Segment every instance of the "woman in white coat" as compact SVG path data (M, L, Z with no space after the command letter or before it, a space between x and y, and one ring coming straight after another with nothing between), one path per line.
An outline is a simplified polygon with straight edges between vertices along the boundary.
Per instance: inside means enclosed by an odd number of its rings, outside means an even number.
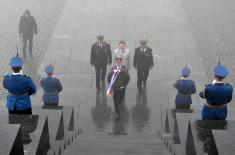
M119 43L119 47L118 48L114 50L114 59L115 61L116 57L120 57L121 56L123 58L122 63L122 65L126 66L127 70L130 70L131 62L130 63L131 59L130 56L130 52L128 48L126 48L126 44L125 41L121 40ZM114 60L113 62L115 62Z

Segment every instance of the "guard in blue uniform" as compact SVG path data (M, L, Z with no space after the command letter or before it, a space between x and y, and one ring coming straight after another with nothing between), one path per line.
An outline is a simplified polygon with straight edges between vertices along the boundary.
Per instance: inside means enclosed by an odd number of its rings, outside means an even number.
M214 80L211 84L207 84L202 92L199 93L200 97L206 99L206 102L204 106L203 107L201 115L203 120L225 120L227 116L227 103L229 103L232 99L233 88L230 84L226 83L223 82L224 78L228 75L228 69L223 66L219 63L214 69L215 74L214 75Z
M40 85L43 89L43 99L44 105L48 105L57 106L59 101L59 97L58 93L62 91L62 86L59 80L60 79L54 78L52 77L54 69L53 66L49 65L47 67L46 65L45 71L47 75L47 77L40 80Z
M10 64L12 68L13 72L12 74L4 76L3 80L3 84L4 88L8 90L7 105L8 111L9 109L9 114L32 114L32 109L30 97L32 94L36 93L36 87L34 83L31 78L27 75L23 75L21 69L22 71L23 60L18 55L10 60Z
M191 94L195 94L196 93L196 89L194 81L193 81L189 79L188 78L191 72L187 65L186 66L186 67L182 69L181 74L182 72L182 77L181 79L176 81L173 86L177 89L178 92L175 99L176 109L190 109L190 104L192 104Z

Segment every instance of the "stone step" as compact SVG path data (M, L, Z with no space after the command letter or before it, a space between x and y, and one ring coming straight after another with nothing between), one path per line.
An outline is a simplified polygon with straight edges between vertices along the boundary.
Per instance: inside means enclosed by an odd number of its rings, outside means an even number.
M113 139L115 138L116 139L120 141L122 140L123 141L129 140L136 141L151 141L156 142L161 141L158 137L157 133L156 135L145 133L146 134L139 133L137 136L137 134L121 135L115 135L111 134L99 133L95 132L97 133L91 133L93 134L89 133L85 134L83 133L78 137L79 139L83 138L84 140L84 138L89 139L98 139L98 138L106 140Z
M49 132L50 138L50 149L47 154L50 155L55 155L60 154L60 152L68 146L73 141L74 137L74 136L78 134L76 122L74 118L76 114L74 114L76 110L74 110L74 107L66 106L54 106L56 107L48 106L38 107L34 106L33 109L33 113L35 113L41 115L46 115L48 119Z
M136 139L131 136L129 138L129 135L125 136L113 136L109 135L105 136L104 135L100 136L96 135L80 135L74 142L74 143L61 153L67 155L74 155L80 154L93 155L115 154L131 154L144 155L142 154L151 155L168 155L172 154L169 151L160 139L156 138L155 140L151 139L143 139L139 138ZM138 137L138 135L135 136Z
M233 121L229 121L225 130L212 130L213 135L213 139L215 143L218 155L230 155L232 152L234 155L235 151L234 142L234 138L235 122ZM210 152L212 151L214 150L210 150Z
M24 155L23 143L22 138L21 128L20 125L10 124L7 123L1 120L4 120L1 118L0 126L1 130L0 135L1 139L0 148L0 154L6 154L13 155L15 154Z
M185 152L185 149L188 143L188 138L190 134L192 138L195 131L193 130L189 132L189 122L202 119L201 118L201 110L197 109L193 109L190 114L189 111L182 111L177 110L177 113L174 114L173 111L175 111L175 109L170 109L170 108L166 110L164 125L163 138L164 142L169 149L177 155L180 155ZM235 116L233 111L235 110L232 108L228 110L229 114L227 118L228 121L234 121ZM190 130L191 128L195 129L195 127L191 125L195 123L191 123ZM200 143L197 147L203 145L199 142L197 143ZM191 151L193 150L188 149ZM192 132L191 133L191 134L188 133ZM203 154L203 152L200 153ZM189 148L192 146L188 147Z
M104 137L103 135L103 137L95 136L87 136L81 135L78 137L78 141L87 141L94 140L99 141L114 142L123 142L138 143L159 143L159 144L163 142L161 140L156 138L157 139L142 139L134 138L127 136L128 137L121 136L123 137L115 136L108 136Z

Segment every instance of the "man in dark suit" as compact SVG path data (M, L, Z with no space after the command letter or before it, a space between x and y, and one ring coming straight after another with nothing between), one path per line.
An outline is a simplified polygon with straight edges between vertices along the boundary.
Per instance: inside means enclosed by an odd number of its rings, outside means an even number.
M112 55L111 51L110 44L109 44L105 42L104 43L104 39L103 35L98 35L97 38L97 42L92 45L90 57L90 64L95 67L96 75L96 85L98 95L100 92L100 83L101 81L103 86L105 84L105 80L107 64L109 64L109 66L112 62Z
M37 25L34 17L30 15L30 11L28 10L26 10L22 16L21 15L19 26L19 34L21 38L22 36L23 42L23 57L26 58L26 51L27 41L29 41L28 49L30 56L32 56L33 40L33 35L36 34L37 34Z
M116 117L117 121L120 117L120 112L119 107L122 102L123 104L125 93L125 91L128 83L130 79L129 73L128 72L127 67L122 64L123 57L121 56L116 56L115 60L116 62L115 66L112 67L110 72L107 77L107 80L110 85L109 84L109 88L106 94L110 96L112 93L113 91L113 95L114 105L115 111L117 115Z
M146 88L146 83L149 73L149 69L151 69L154 65L153 57L152 53L152 49L148 47L147 46L147 40L142 40L140 41L140 45L137 49L136 47L134 56L133 65L136 70L137 68L137 87L140 94L142 91L142 83Z

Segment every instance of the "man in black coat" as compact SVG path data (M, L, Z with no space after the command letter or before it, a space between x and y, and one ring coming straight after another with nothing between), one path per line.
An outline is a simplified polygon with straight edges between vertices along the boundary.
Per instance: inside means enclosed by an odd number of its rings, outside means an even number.
M104 39L103 35L98 35L97 38L97 42L92 45L90 57L90 64L93 66L95 66L96 76L96 83L97 93L100 93L100 81L102 81L102 85L106 84L105 83L105 80L107 64L109 64L109 66L112 62L112 55L111 51L110 44L109 44L105 42L104 43Z
M149 69L151 69L154 65L153 57L152 53L152 49L148 47L147 46L147 41L145 40L141 40L140 43L140 47L136 48L135 51L133 63L134 68L137 69L137 87L140 94L142 91L142 83L146 88L146 83L149 73Z
M25 59L26 57L26 51L27 41L29 41L28 50L30 54L30 56L32 56L33 40L33 35L36 34L37 34L37 25L35 20L33 16L30 15L30 11L28 10L26 10L22 16L21 15L19 26L19 34L21 38L22 36L23 42L23 55Z
M116 63L114 67L112 67L110 72L107 77L107 80L110 85L109 87L110 91L108 89L107 95L111 95L109 91L113 92L113 96L114 104L115 111L117 115L116 119L118 119L120 118L120 114L119 107L120 105L124 100L125 93L126 87L130 80L130 77L127 69L126 66L122 65L122 60L124 59L120 56L117 56L116 59ZM116 79L115 77L116 75Z

